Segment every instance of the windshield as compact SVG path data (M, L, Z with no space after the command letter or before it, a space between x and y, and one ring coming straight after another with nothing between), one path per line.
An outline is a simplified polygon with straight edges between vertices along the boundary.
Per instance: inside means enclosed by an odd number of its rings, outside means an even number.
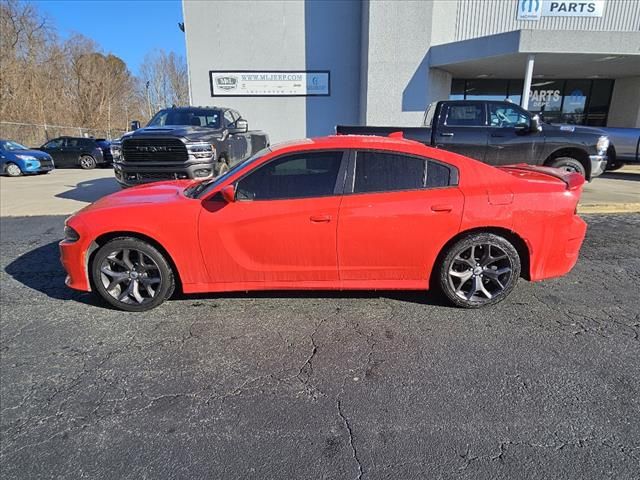
M20 150L28 150L28 148L16 142L10 141L0 141L0 149L7 151Z
M192 126L207 127L216 129L220 128L221 122L221 114L220 110L214 109L166 109L159 112L151 119L147 126Z
M244 161L237 164L223 174L215 178L203 181L195 185L188 187L184 192L187 197L196 198L201 198L205 196L237 171L246 166L255 162L271 151L270 147L266 147L256 153L251 157Z

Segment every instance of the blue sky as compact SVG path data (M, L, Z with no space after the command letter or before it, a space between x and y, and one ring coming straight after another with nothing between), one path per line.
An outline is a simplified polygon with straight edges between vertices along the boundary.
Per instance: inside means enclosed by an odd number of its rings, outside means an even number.
M60 36L66 38L75 33L80 33L96 41L105 53L112 53L125 61L132 73L137 74L138 68L147 52L159 48L186 56L184 34L177 26L178 22L182 22L182 0L74 0L37 0L33 2L41 12L51 18Z

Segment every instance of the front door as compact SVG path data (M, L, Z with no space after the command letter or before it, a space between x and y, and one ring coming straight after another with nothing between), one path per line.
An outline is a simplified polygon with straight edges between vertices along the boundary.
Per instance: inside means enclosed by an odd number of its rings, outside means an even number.
M55 163L56 167L68 166L67 165L64 148L65 142L65 138L57 138L48 142L39 149L43 151L50 155L53 159Z
M486 124L486 114L484 102L452 102L444 105L436 129L434 140L436 147L455 152L481 161L485 160L487 145L488 128Z
M488 102L489 122L489 133L487 153L485 162L494 165L504 165L518 163L538 164L542 162L545 139L543 132L531 131L531 116L518 106L504 102Z
M256 168L236 183L236 202L224 203L220 198L207 201L200 216L199 233L201 247L211 283L241 283L251 287L269 286L276 287L316 285L320 282L338 281L336 245L337 220L346 167L342 151L288 153Z
M359 151L356 155L352 193L345 192L341 206L338 227L338 253L340 277L346 288L350 285L362 286L367 282L390 282L381 284L381 288L427 286L430 268L445 242L459 231L464 199L457 186L457 172L454 167L420 157L384 152Z

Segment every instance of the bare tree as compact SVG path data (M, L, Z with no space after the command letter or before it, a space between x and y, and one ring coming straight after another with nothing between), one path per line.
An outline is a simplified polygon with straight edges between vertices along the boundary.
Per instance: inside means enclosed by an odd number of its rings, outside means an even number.
M168 53L163 50L156 50L146 55L140 70L140 82L144 85L145 95L152 111L156 111L160 109L174 105L187 105L189 101L188 93L187 72L186 62L182 57L172 52Z

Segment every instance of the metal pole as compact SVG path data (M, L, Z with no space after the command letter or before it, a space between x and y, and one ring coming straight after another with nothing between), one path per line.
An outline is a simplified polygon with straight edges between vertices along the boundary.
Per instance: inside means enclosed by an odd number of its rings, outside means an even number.
M150 96L149 93L149 89L150 83L148 80L146 83L146 90L148 107L149 119L152 117L151 104Z
M532 80L534 65L535 55L530 53L527 57L525 76L523 90L521 100L521 105L524 109L528 109L529 98Z

